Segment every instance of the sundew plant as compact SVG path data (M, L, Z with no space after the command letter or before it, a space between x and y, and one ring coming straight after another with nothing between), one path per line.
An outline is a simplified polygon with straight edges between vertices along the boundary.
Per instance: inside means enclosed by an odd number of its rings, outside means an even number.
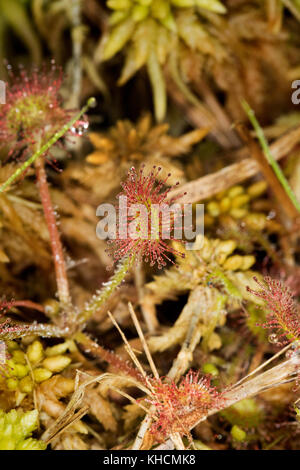
M299 450L300 319L299 214L300 194L300 109L292 98L294 82L300 79L300 7L297 1L137 0L38 1L0 0L0 77L4 92L0 114L0 450L97 450L124 451L180 451L185 455L203 450Z

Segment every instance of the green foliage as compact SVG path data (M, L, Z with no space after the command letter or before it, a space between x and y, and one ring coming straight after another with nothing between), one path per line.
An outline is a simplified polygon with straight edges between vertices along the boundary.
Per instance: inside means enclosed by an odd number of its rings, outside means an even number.
M0 409L0 450L44 450L46 447L46 443L42 441L39 441L30 437L32 433L38 426L38 411L35 410L24 413L21 411L14 409L7 413Z
M231 430L231 434L234 439L240 442L241 442L245 441L247 436L244 430L238 426L236 425L234 425Z
M263 420L264 415L262 410L255 399L249 398L241 401L224 410L222 410L221 414L228 422L234 426L244 428L256 428Z
M101 60L108 60L126 47L126 59L119 82L119 84L123 84L137 72L142 66L146 65L153 91L155 114L158 121L163 120L166 110L166 90L162 67L168 62L171 55L182 47L205 54L216 54L215 42L205 27L205 21L202 17L205 11L221 14L226 13L226 9L220 0L107 0L107 6L113 11L110 17L110 29L101 49Z

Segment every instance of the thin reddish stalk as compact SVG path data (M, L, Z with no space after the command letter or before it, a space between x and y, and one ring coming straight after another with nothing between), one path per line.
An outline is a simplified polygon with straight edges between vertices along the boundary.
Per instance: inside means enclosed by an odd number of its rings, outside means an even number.
M15 301L13 300L6 303L9 308L16 307L23 307L36 310L42 312L40 313L45 313L45 310L43 306L42 305L35 302L33 302L29 300L19 300ZM4 306L5 306L5 302L1 305Z
M63 249L58 230L54 211L50 195L45 168L44 158L41 158L36 161L36 169L37 181L45 218L48 228L55 269L58 294L58 297L61 304L65 308L71 306L71 298L70 298L68 281L66 271L66 266L63 253Z
M127 361L123 359L112 351L106 349L98 344L83 333L79 332L75 337L75 339L86 354L91 355L96 359L107 362L114 367L119 370L123 373L130 376L143 383L145 382L144 378L140 372Z

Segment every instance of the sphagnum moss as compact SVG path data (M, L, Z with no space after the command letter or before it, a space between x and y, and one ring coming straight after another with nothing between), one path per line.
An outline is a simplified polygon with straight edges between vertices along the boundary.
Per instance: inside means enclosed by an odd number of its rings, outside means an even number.
M13 409L9 412L5 413L0 409L0 450L44 450L47 446L45 442L34 439L30 437L32 433L38 426L38 411L34 410L23 413L21 410L17 411Z
M146 65L153 92L155 114L158 122L164 118L166 111L166 86L162 68L167 63L175 49L179 50L181 45L204 54L214 54L214 42L200 18L204 10L218 14L226 14L226 8L220 0L212 0L208 2L203 0L107 0L107 6L113 11L109 20L110 26L108 35L101 46L99 55L102 62L110 59L124 48L126 52L126 61L118 84L123 84L142 67Z
M70 341L66 341L55 346L45 348L41 340L35 339L27 345L18 344L15 340L8 343L8 352L10 356L6 363L5 375L7 388L16 393L15 398L19 405L26 395L31 394L34 390L36 385L47 380L55 374L60 373L69 366L72 360L68 352L76 350L75 344Z

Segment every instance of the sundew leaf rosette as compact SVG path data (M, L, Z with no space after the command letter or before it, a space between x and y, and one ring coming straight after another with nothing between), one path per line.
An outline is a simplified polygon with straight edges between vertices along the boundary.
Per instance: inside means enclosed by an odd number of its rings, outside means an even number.
M42 69L34 68L29 73L21 66L18 74L14 73L10 65L8 65L9 79L7 86L6 103L0 107L0 140L3 145L10 145L9 155L21 153L24 156L37 150L44 145L69 122L75 111L63 108L60 92L63 80L63 72L52 60L51 67L44 66ZM73 132L76 127L75 125L68 130L69 135ZM88 122L84 119L81 125L88 126Z
M151 267L157 264L158 268L165 266L167 261L172 261L170 256L175 255L184 257L184 254L179 252L168 244L168 240L175 240L176 228L180 227L182 222L181 205L175 204L175 199L168 200L168 194L172 188L164 188L170 174L164 179L159 178L161 167L154 166L150 174L145 174L144 166L138 171L133 167L129 170L127 180L121 184L123 191L117 196L119 203L117 207L117 223L115 239L109 240L113 248L113 256L116 261L125 257L138 258L150 263Z

